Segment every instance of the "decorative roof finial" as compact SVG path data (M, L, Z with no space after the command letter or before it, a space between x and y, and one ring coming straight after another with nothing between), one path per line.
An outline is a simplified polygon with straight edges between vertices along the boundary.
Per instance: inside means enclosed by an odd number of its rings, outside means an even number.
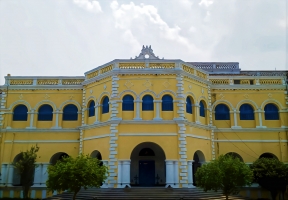
M151 47L151 45L149 45L149 48L147 44L146 47L143 45L141 52L138 57L136 56L135 55L135 59L159 59L158 55L157 57L155 56Z

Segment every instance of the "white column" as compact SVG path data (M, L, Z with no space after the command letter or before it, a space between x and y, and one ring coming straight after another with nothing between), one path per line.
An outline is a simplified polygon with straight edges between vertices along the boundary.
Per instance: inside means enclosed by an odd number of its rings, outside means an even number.
M174 186L172 187L176 188L179 188L179 172L178 161L174 161Z
M127 187L125 186L131 187L130 184L130 167L131 161L129 160L124 160L126 161L121 161L123 162L122 167L122 183L123 187Z
M7 176L6 174L6 180L5 181L7 186L12 186L13 180L13 176L14 168L12 164L7 164L7 174L6 172Z
M195 186L193 184L193 161L189 160L191 161L188 161L188 188L195 188Z
M0 183L2 183L0 185L3 186L4 186L7 174L7 164L2 164L1 171L1 179Z
M196 118L195 122L198 124L202 123L199 121L199 111L200 107L198 103L197 103L194 105L195 109L196 113L195 111Z
M41 171L42 173L42 166L43 168L42 164L38 164L38 166L39 167L35 168L34 179L34 184L33 186L37 187L41 186L41 181L42 175Z
M56 116L55 123L55 127L52 128L54 129L59 129L60 128L59 125L59 115L60 111L57 109L55 112ZM54 114L54 113L53 112L53 114Z
M142 103L142 100L134 100L134 101L136 104L136 118L135 116L134 120L142 120L142 118L140 118L140 103Z
M95 122L93 123L98 123L99 122L98 117L98 109L100 105L98 104L96 105L95 105L94 109L95 107Z
M156 117L152 120L162 120L162 118L160 116L160 103L162 103L162 100L153 100L154 103L156 103Z
M30 114L30 126L28 127L25 128L27 129L34 129L37 127L33 127L34 119L35 110L33 109L32 108L30 112L27 113Z
M263 126L262 117L262 112L265 112L260 110L262 109L259 108L258 111L254 111L254 113L257 113L258 112L259 121L259 125L255 127L258 128L266 128L266 126Z
M108 188L108 178L104 181L104 182L102 186L100 187L103 188ZM108 167L108 161L106 160L102 160L103 164L103 165ZM108 173L105 175L108 177Z
M236 111L238 110L235 109L231 112L233 112L234 124L235 125L230 128L241 128L241 126L238 126L237 118L237 114L240 113ZM230 113L229 114L230 116Z
M118 188L122 188L123 187L122 180L122 163L123 165L122 161L118 160L118 171L117 184L118 182L117 186Z
M175 186L172 184L174 184L174 180L173 167L174 169L173 165L173 161L169 160L164 161L166 162L166 186L164 187L168 187L170 185L171 187Z
M46 187L46 182L48 178L48 174L47 169L50 164L49 163L45 163L42 165L41 178L41 187Z

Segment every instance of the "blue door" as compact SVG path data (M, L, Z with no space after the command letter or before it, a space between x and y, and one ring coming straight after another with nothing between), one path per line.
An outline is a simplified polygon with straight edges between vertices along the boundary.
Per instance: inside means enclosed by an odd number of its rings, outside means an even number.
M153 160L146 161L140 160L139 163L139 185L142 186L154 186L155 184L155 161Z

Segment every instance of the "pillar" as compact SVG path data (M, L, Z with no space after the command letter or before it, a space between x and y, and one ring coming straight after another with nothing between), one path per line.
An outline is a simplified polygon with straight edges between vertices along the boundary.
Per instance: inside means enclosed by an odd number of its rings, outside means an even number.
M160 103L162 103L162 100L153 100L153 101L156 105L156 110L155 108L156 114L156 115L154 119L152 120L162 120L160 112Z
M193 160L189 160L191 161L188 161L188 188L195 188L195 186L193 184Z
M130 184L130 167L131 161L129 160L125 160L123 161L122 162L122 183L123 187L127 187L125 186L131 187Z
M59 127L59 115L60 111L58 109L54 112L53 113L55 116L55 124L53 128L54 129L58 129L62 127Z
M230 127L233 128L241 128L241 126L238 126L238 122L237 115L239 115L240 112L236 112L238 111L235 109L231 112L233 113L234 124L235 125Z
M47 169L50 164L51 163L44 163L42 164L41 177L41 183L40 181L41 187L46 187L46 182L48 178L48 174Z
M262 113L264 113L264 110L263 112L260 108L256 111L254 111L254 113L258 113L259 122L258 126L255 127L257 128L266 128L266 126L263 126L262 117Z
M134 100L134 103L136 103L136 114L134 120L142 120L142 118L140 116L140 103L142 103L142 100Z
M12 164L7 164L7 169L6 178L5 183L6 181L6 186L11 187L13 182L13 178L14 166L13 168Z
M173 180L174 184L173 188L179 188L179 172L178 161L174 161L174 182Z
M98 116L99 105L100 106L99 104L96 104L94 108L95 108L95 122L93 123L99 123Z
M195 115L196 115L195 117L195 121L198 125L199 124L201 123L199 119L199 113L200 115L199 111L200 107L198 103L197 102L194 106L195 108L195 112L196 110Z
M108 179L106 179L102 185L101 188L108 188ZM103 165L108 167L108 161L106 160L102 160L103 164ZM108 178L108 173L106 175Z
M29 127L25 127L28 129L35 129L36 127L36 123L35 125L36 121L35 119L34 119L36 114L37 114L34 109L31 109L31 111L27 113L30 115L30 122ZM34 122L35 120L35 124Z
M164 161L166 162L166 186L164 187L168 187L170 185L172 187L173 187L174 181L173 182L174 177L173 168L174 168L173 163L173 161L169 160Z
M42 164L39 164L37 168L35 168L34 179L34 184L33 186L37 187L41 186L42 172L41 174L42 170L42 166L43 168Z
M117 184L118 182L117 186L118 188L122 188L123 187L122 184L122 163L123 165L122 161L119 161L118 159L118 171Z

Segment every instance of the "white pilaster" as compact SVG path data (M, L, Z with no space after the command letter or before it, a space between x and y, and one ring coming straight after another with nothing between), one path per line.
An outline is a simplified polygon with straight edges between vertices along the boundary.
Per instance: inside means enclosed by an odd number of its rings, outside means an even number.
M95 122L93 123L98 123L99 122L98 117L98 110L100 105L98 104L96 104L94 108L95 108Z
M173 187L174 185L174 175L173 171L174 167L173 165L173 161L169 160L165 160L166 164L166 186L164 187L168 187L170 184L170 187Z
M140 103L142 103L142 100L134 100L134 103L136 103L136 118L135 116L134 120L142 120L142 118L140 118Z
M239 114L239 111L238 113L236 109L235 109L231 112L233 112L234 126L230 127L235 129L236 128L243 128L240 126L238 126L238 123L237 120L238 122L237 118L237 114Z
M174 165L173 169L174 167L174 184L173 188L179 188L179 172L178 161L174 161L173 163Z
M162 103L162 100L153 100L154 103L156 103L156 117L152 120L162 120L162 118L160 116L160 103Z
M254 111L254 113L257 113L258 112L259 124L259 125L255 127L257 128L266 128L266 126L263 126L262 117L262 113L265 111L261 111L260 107L258 110L258 111Z
M118 188L122 188L123 187L122 184L122 169L123 171L122 166L123 162L118 160L118 173L117 182L117 186Z
M199 102L195 103L194 107L196 108L193 110L197 111L195 112L196 116L196 121L194 121L198 124L200 124L201 123L199 119L199 111L200 107L198 103Z
M5 182L7 175L7 164L2 164L1 169L1 178L0 183L2 184L0 184L2 187L5 183L6 186L6 180Z
M30 112L27 113L30 114L30 126L28 127L25 128L27 129L34 129L37 127L33 127L34 119L35 110L33 109L32 108Z
M46 187L46 182L48 178L48 174L47 169L50 164L48 163L44 163L42 164L41 179L41 184L40 182L41 186L42 187Z
M108 188L108 180L106 179L101 187L102 188ZM106 160L102 160L103 164L103 165L108 167L108 161ZM107 176L108 178L108 174L107 172Z
M195 188L195 186L193 184L193 161L190 160L186 163L188 163L188 188Z
M42 173L42 169L43 165L42 164L38 164L38 166L39 167L35 168L34 178L34 182L33 186L37 187L41 186Z
M56 116L55 123L56 121L55 125L56 126L52 128L54 129L58 129L62 127L59 127L59 118L60 110L57 109L55 112Z
M7 186L9 187L9 186L11 187L13 182L13 178L14 166L13 168L12 164L7 164L7 174L6 172L7 176L6 174L6 179L5 181Z
M129 160L123 160L122 163L122 183L123 187L127 187L125 186L131 187L130 184L130 167L131 161Z

